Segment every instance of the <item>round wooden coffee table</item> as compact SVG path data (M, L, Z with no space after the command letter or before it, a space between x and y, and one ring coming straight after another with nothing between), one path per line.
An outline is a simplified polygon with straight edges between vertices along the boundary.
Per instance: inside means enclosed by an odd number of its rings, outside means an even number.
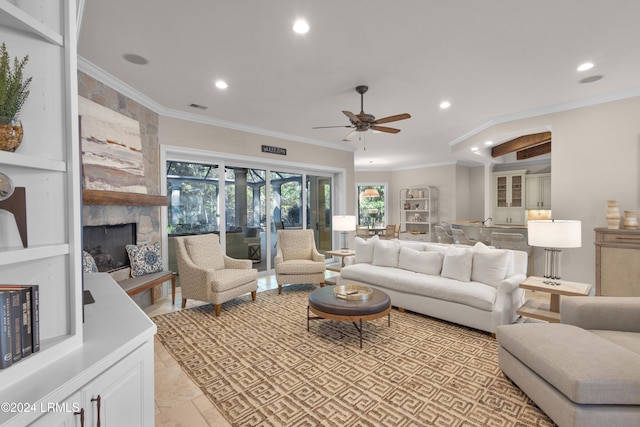
M358 331L360 338L360 348L362 348L362 322L388 316L388 326L390 326L390 319L391 303L390 298L386 293L372 288L372 294L370 298L362 300L349 300L336 297L334 291L334 287L324 287L312 292L309 296L307 329L309 329L310 320L325 319L352 322ZM312 317L310 313L314 313L318 317Z

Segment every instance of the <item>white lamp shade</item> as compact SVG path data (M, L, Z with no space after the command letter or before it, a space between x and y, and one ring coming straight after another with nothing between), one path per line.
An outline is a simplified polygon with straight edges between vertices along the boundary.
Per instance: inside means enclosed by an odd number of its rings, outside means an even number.
M581 221L573 220L533 220L528 222L528 244L532 246L550 248L574 248L581 247Z
M356 231L356 217L352 215L337 215L332 217L333 227L333 231Z

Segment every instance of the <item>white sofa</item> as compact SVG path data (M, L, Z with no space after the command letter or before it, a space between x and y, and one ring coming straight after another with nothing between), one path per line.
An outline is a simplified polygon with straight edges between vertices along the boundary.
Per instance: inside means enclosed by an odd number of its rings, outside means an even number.
M382 290L389 295L394 306L495 334L497 326L513 323L517 318L516 310L524 303L524 292L518 285L526 278L527 256L525 252L491 248L479 243L473 247L467 246L397 240L363 239L355 237L355 256L345 257L345 265L341 270L337 284L361 284Z

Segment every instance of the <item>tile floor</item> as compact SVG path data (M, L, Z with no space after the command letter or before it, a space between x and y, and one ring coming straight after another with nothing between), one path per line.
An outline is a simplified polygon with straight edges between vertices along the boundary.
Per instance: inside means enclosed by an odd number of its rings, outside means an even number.
M177 427L185 426L192 427L208 426L227 427L231 426L210 401L185 373L156 337L154 346L155 350L155 425ZM143 309L150 317L174 311L181 310L181 298L178 286L176 290L176 304L172 306L170 298L160 299L155 304ZM278 288L275 276L265 276L258 279L258 292L269 290ZM187 300L187 308L207 303L192 300ZM333 277L334 273L328 272L327 277Z

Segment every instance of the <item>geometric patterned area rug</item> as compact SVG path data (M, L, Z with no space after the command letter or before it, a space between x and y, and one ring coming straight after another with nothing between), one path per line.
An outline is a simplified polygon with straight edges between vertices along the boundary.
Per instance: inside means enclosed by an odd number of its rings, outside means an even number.
M159 339L185 371L233 426L390 426L554 426L553 422L503 375L497 364L497 342L486 333L410 312L391 311L391 327L387 326L387 317L363 323L363 348L359 349L359 335L352 323L327 320L314 320L307 333L307 302L309 293L318 285L288 285L279 296L276 290L259 293L255 302L247 295L224 304L221 315L217 319L211 304L153 317Z

